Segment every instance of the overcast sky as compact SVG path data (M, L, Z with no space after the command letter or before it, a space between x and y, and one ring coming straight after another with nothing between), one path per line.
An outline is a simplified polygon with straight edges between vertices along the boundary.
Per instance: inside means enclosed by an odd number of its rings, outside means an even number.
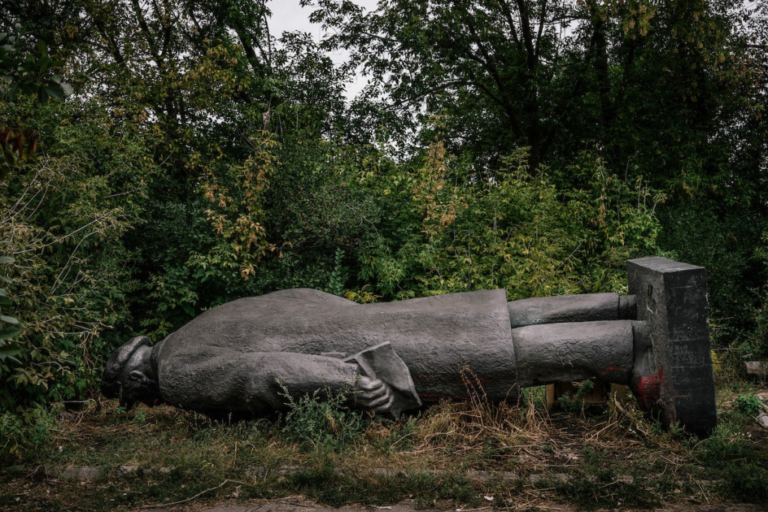
M308 18L314 7L301 8L299 0L273 0L268 5L272 12L272 16L270 20L270 30L272 35L279 38L284 31L299 31L311 33L318 42L323 37L323 31L319 25L313 25ZM358 76L354 82L347 85L347 98L352 98L363 88L366 82L363 76ZM354 0L358 4L370 10L375 8L378 0ZM340 52L331 56L337 64L344 62L347 57L346 52Z

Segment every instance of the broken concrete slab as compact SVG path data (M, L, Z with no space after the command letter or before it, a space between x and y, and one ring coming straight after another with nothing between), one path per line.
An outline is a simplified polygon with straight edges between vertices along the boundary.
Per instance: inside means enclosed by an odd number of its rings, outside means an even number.
M764 378L768 375L768 362L764 361L748 361L744 363L748 374Z
M165 467L157 467L159 466L141 468L140 466L136 465L121 465L123 466L118 466L117 471L118 475L123 478L126 478L137 472L141 469L144 474L168 474L172 472L175 468Z
M69 466L65 467L45 467L44 472L46 477L64 480L69 480L90 481L97 480L105 476L107 472L104 467L90 466Z

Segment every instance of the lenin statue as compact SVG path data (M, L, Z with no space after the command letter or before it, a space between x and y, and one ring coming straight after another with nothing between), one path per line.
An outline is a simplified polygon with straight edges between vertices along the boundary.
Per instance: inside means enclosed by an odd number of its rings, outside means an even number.
M607 293L536 298L507 302L504 290L465 292L386 303L361 305L340 297L310 289L292 289L236 300L207 311L153 346L147 337L134 337L115 351L107 362L101 388L107 397L119 398L123 405L164 403L214 416L255 417L285 409L288 398L325 391L345 393L354 406L390 417L440 399L467 399L467 391L459 370L466 366L477 375L490 401L516 400L521 387L593 378L629 386L643 408L660 412L665 421L679 421L691 431L707 435L715 425L714 384L710 354L704 269L659 257L628 261L630 296Z

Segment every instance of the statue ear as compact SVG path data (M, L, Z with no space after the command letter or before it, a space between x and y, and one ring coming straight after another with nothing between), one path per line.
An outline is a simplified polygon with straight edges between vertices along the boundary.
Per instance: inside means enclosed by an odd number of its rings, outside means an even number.
M134 381L138 382L142 384L146 384L149 380L144 373L139 370L132 370L129 375L130 379Z

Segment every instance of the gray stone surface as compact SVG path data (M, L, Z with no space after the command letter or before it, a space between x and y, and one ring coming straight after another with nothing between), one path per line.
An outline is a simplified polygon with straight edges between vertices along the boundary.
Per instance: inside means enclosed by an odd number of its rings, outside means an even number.
M531 299L523 309L530 321L543 322L541 314L534 320L532 311L550 304L560 313L552 319L584 320L599 317L615 319L601 322L584 321L521 327L511 331L509 307L503 290L469 292L380 304L362 305L316 290L295 289L234 301L204 313L150 349L145 340L133 340L126 345L138 347L129 358L122 349L115 354L138 365L150 362L148 369L134 372L121 393L140 391L153 384L159 386L159 394L167 403L217 416L233 413L264 414L284 407L286 393L293 396L328 389L351 393L352 384L361 375L386 381L391 397L370 398L369 407L396 417L400 412L420 405L420 400L467 399L467 390L459 369L468 366L478 377L489 400L498 401L517 397L518 387L596 377L622 384L629 381L633 355L631 322L617 320L621 310L632 310L614 293L561 298ZM375 360L379 370L369 367ZM524 373L518 376L518 365Z
M628 385L633 365L633 332L632 321L626 320L593 322L561 323L521 327L512 330L518 364L518 383L522 387L559 382L578 381L596 377L607 382Z
M508 396L516 381L514 352L504 290L452 294L390 303L361 305L326 293L307 289L294 289L234 301L206 312L171 335L155 348L161 395L170 404L197 410L222 409L262 413L282 407L281 386L296 395L327 386L337 388L355 381L357 367L336 358L318 355L329 352L350 355L388 341L397 355L406 363L421 399L436 400L442 397L466 397L466 390L459 374L459 366L467 365L484 378L485 390L491 400L501 400Z
M570 295L547 297L531 298L509 302L508 306L511 328L543 324L634 319L636 315L636 297L622 297L615 293L596 293L594 294Z
M285 408L289 398L307 394L340 393L358 407L394 417L425 402L469 398L461 368L468 368L476 375L489 401L515 400L519 387L594 378L617 384L630 384L644 407L662 409L666 422L679 420L698 433L708 434L714 424L714 392L707 327L706 282L703 269L658 257L629 261L630 297L611 293L527 299L507 304L504 290L458 293L389 303L360 305L339 297L311 289L293 289L237 300L207 311L153 347L145 337L134 338L114 353L106 365L102 387L106 396L117 397L125 404L161 402L219 417L262 416Z
M707 291L705 269L659 257L628 260L629 292L637 296L638 319L646 324L648 340L643 342L638 336L638 343L643 345L637 356L636 366L646 365L649 373L633 377L634 389L640 403L650 408L659 410L666 423L679 421L688 431L707 436L716 425L715 389L709 336Z
M764 361L745 361L745 367L748 374L757 376L761 378L766 378L768 375L768 362Z
M49 478L65 480L88 481L98 480L104 476L106 472L104 468L95 466L69 466L65 467L46 467L44 470L45 476Z
M379 379L387 383L393 390L391 400L382 406L392 418L397 419L403 411L420 407L422 403L419 397L409 370L405 363L397 356L389 341L359 352L343 361L356 364L361 374L365 377L371 379Z

